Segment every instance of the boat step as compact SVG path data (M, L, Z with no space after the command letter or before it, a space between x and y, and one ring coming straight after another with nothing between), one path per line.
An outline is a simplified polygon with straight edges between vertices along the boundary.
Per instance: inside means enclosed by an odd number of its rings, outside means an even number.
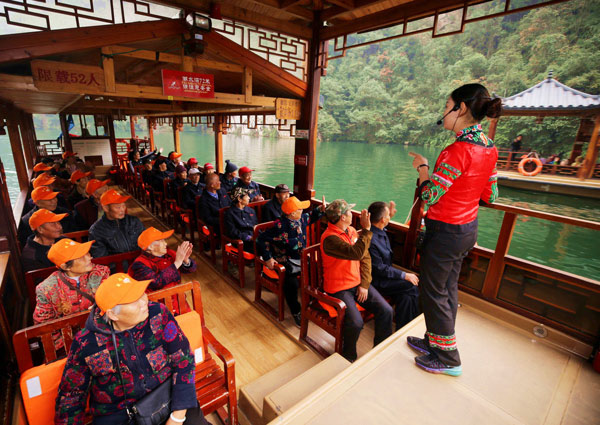
M340 355L335 353L326 359L285 384L269 394L264 398L263 409L263 420L267 423L276 420L278 416L282 414L351 365L351 363Z
M239 392L239 408L246 417L251 425L263 425L266 423L263 419L263 401L266 396L319 363L321 359L318 355L308 349L307 351L288 361L252 382L242 387Z

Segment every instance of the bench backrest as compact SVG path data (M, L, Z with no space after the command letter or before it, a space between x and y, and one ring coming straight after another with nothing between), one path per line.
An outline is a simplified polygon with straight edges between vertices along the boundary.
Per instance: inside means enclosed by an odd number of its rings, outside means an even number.
M62 235L66 238L73 240L79 243L83 243L88 241L89 237L89 231L87 230L83 230L81 231L73 232Z
M319 292L324 292L323 287L323 279L322 262L320 248L320 243L317 243L306 248L302 251L301 260L301 271L302 287Z

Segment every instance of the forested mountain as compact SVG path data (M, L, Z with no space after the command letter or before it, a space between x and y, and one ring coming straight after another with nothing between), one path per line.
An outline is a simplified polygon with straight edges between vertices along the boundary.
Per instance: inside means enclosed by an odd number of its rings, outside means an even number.
M467 24L464 33L433 39L430 33L409 36L349 50L345 58L329 61L327 76L321 80L321 93L324 97L324 107L319 113L319 130L324 140L376 143L406 143L424 145L444 145L453 137L434 123L442 116L444 105L451 91L464 83L479 82L498 95L504 97L518 93L543 80L551 69L555 78L566 85L590 94L600 94L600 0L573 0L568 2L523 13ZM506 147L517 134L524 134L524 144L545 154L570 152L579 122L576 118L545 118L541 123L533 117L507 117L500 120L496 137L497 145ZM390 28L354 37L349 44L377 39L397 33L397 29ZM505 2L493 2L484 7L496 8Z

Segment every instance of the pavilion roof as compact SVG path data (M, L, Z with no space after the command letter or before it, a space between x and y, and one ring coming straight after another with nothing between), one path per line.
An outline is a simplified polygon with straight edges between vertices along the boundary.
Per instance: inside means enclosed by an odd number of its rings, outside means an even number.
M561 83L552 77L552 72L550 72L548 78L528 89L524 91L509 97L503 98L503 115L584 115L594 111L600 111L600 95L593 95L576 90Z

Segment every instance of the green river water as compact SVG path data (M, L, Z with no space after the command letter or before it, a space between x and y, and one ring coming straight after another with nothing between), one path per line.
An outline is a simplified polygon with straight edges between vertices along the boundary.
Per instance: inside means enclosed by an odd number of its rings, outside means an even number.
M404 222L413 202L416 173L412 168L408 152L413 151L425 155L433 164L440 149L432 149L418 146L386 145L376 145L336 142L319 143L317 148L315 186L318 199L324 194L329 201L340 197L357 204L356 209L365 208L375 200L395 200L398 210L395 221ZM509 254L518 257L600 281L600 235L595 231L533 218L519 216ZM224 158L231 160L240 167L246 165L254 169L254 180L271 185L285 183L292 187L294 143L293 139L274 140L244 136L225 135L223 139ZM541 211L596 221L600 221L600 200L524 191L500 187L500 203L519 206ZM181 135L181 150L185 160L192 156L197 158L201 165L215 160L213 135L183 131ZM479 214L479 228L478 245L493 249L501 226L503 212L482 208ZM6 168L11 192L16 193L17 184L11 156L10 146L5 136L0 136L0 155ZM156 132L155 137L156 146L164 148L165 153L173 149L172 132Z

